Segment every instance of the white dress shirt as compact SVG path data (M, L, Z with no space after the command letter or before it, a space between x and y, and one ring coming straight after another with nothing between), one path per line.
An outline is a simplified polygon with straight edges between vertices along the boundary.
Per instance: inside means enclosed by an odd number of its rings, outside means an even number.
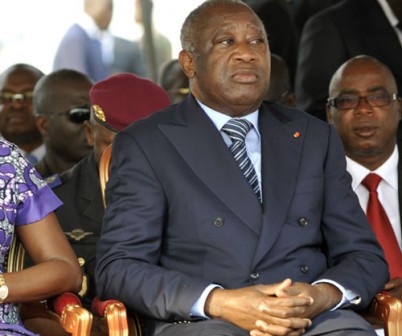
M390 221L401 249L402 247L400 213L398 198L398 171L397 171L399 156L397 146L396 145L393 153L387 161L377 169L373 171L371 171L346 156L347 164L347 170L352 176L352 187L359 199L360 204L364 211L366 211L369 197L369 192L361 183L368 173L375 173L383 178L382 179L377 190L379 199Z
M241 118L249 121L253 124L253 128L247 133L245 141L247 153L255 168L261 191L261 195L262 197L261 174L261 136L259 131L258 122L259 111L257 110ZM225 142L229 147L232 142L229 136L225 132L221 131L222 128L232 117L216 111L206 106L197 100L198 103L220 132ZM361 299L354 293L346 289L336 282L327 279L323 279L312 284L325 283L330 283L339 289L343 295L341 301L334 307L330 310L334 310L349 304L358 304ZM221 286L214 284L210 284L203 292L191 308L190 315L194 317L199 317L208 318L205 313L204 308L207 297L214 288L222 288Z

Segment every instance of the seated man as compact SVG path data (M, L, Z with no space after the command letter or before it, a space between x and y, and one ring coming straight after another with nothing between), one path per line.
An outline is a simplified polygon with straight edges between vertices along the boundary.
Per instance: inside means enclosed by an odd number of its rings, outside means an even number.
M107 205L97 248L96 285L100 299L113 298L123 301L128 308L148 317L148 335L166 336L189 335L205 336L320 335L375 335L374 329L360 316L354 312L367 306L388 280L389 274L383 253L351 187L341 140L333 127L302 111L279 104L264 101L270 78L270 55L267 34L259 17L242 0L210 0L203 3L188 15L182 27L179 61L190 82L190 94L182 101L131 125L116 135L113 144L111 170L106 192Z
M41 134L37 127L33 113L32 99L34 87L37 82L44 74L38 69L28 64L15 64L6 69L0 76L0 135L5 139L17 145L32 165L41 160L45 153L45 148Z
M358 197L362 208L366 211L370 222L383 248L390 268L391 280L386 284L385 289L402 300L401 208L402 199L400 183L401 179L400 152L401 147L397 145L397 131L399 122L401 118L401 100L398 96L397 86L393 75L388 67L373 57L363 55L352 58L343 64L335 73L330 81L327 115L329 122L335 126L343 142L347 161L347 168L353 178L352 186ZM384 216L378 229L375 225L377 224L372 212L373 195L368 188L368 180L378 175L377 195L382 205L380 210ZM381 230L387 228L386 233Z
M33 99L34 111L36 118L36 123L41 134L46 148L46 155L34 166L44 178L46 178L52 188L60 183L58 175L70 168L79 161L90 153L91 147L86 140L84 132L84 121L89 119L90 110L89 91L93 83L88 77L78 71L72 70L65 69L53 72L41 78L35 86Z
M97 83L92 87L89 93L92 107L90 120L85 122L85 132L87 141L93 148L90 154L73 167L61 175L61 185L53 189L57 196L63 201L64 205L57 210L56 215L76 254L84 264L83 267L87 280L86 286L87 292L82 301L86 307L90 307L92 300L96 296L94 271L95 265L95 247L99 237L104 210L100 188L98 167L101 156L105 148L112 143L115 134L130 124L170 104L167 94L164 90L149 80L128 73L113 75L104 80Z

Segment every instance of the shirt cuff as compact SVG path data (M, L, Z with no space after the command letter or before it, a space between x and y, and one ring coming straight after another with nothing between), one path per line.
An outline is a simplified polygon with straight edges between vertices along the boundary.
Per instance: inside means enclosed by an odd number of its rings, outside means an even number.
M191 317L200 317L208 319L210 318L205 313L204 309L206 300L211 291L216 288L222 288L224 287L215 284L211 284L205 288L201 295L194 304L191 309L190 314Z
M328 279L322 279L312 283L312 285L315 285L319 283L328 283L333 285L339 289L342 293L343 295L341 300L337 305L333 307L330 311L333 311L339 308L343 308L352 305L358 305L361 301L361 297L357 295L357 294L350 290L345 289L345 288L336 282Z

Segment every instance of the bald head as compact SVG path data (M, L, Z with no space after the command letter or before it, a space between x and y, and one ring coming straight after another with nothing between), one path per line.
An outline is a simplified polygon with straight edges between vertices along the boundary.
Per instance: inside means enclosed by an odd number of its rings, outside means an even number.
M364 74L371 73L381 74L386 80L390 92L397 92L397 85L394 77L392 73L388 67L384 64L375 58L370 56L364 55L360 55L350 59L341 65L338 69L334 74L331 79L329 87L329 97L336 97L340 92L340 83L349 77L349 74L353 72L366 73Z
M30 74L33 79L34 77L35 82L45 74L42 71L35 67L31 65L23 63L19 63L11 66L4 71L4 72L0 74L0 90L4 84L4 83L12 73L17 72L23 72L28 73Z
M37 115L48 115L55 111L54 105L60 104L60 100L64 98L66 88L70 88L74 91L79 91L79 87L84 87L87 93L86 96L88 96L89 90L92 85L92 81L85 75L77 71L70 69L63 69L51 73L41 78L35 86L33 99L34 113Z

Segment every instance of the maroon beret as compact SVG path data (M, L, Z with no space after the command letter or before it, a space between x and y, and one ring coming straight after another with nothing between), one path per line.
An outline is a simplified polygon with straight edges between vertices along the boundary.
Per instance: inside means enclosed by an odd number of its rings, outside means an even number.
M152 81L130 73L119 73L108 77L94 84L89 93L92 106L92 113L96 120L104 126L116 132L120 131L130 124L170 105L170 101L166 92L159 86Z

